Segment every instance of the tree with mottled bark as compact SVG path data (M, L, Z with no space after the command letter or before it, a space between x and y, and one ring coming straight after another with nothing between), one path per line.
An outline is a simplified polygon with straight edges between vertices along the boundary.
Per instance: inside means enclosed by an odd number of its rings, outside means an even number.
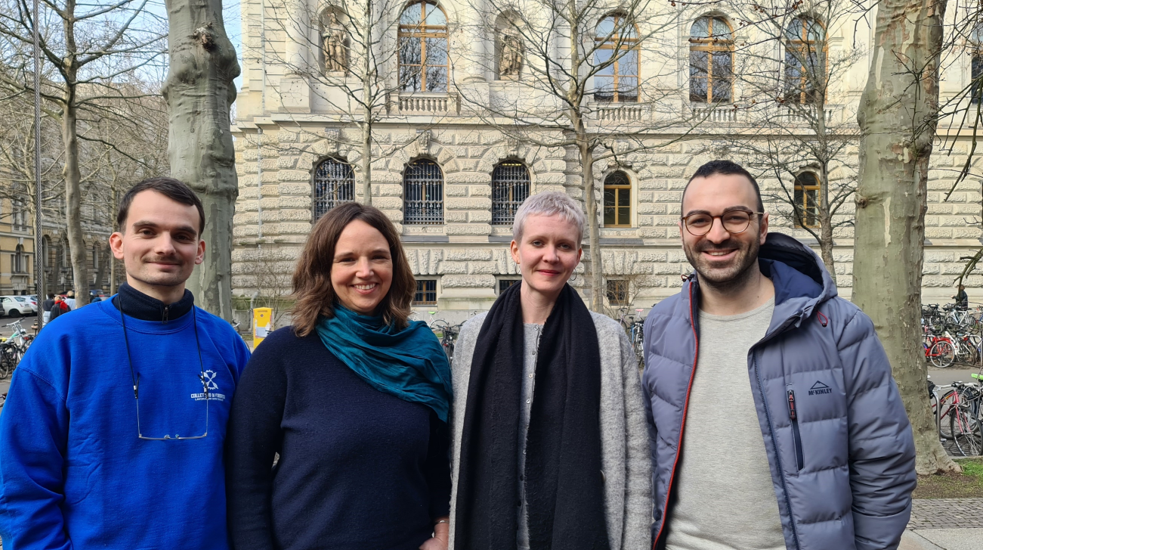
M120 0L105 4L88 4L72 0L43 0L41 33L39 40L34 39L31 4L26 0L4 0L0 7L0 50L6 54L11 70L0 71L0 85L11 93L31 93L36 79L41 79L41 96L47 106L46 115L60 123L67 237L71 243L84 243L81 142L87 138L77 123L86 115L98 116L108 101L137 95L118 85L121 79L154 68L164 52L164 33L154 15L146 10L147 0ZM84 246L70 246L69 251L78 308L88 303L91 277ZM36 75L32 70L32 52L37 49L46 62L46 74Z
M891 364L913 430L917 453L916 467L919 475L960 470L943 449L928 400L925 364L921 350L920 316L928 171L939 115L939 74L946 0L885 0L878 3L869 76L859 105L858 120L861 130L859 187L857 192L852 299L872 319Z
M168 0L170 69L163 90L169 113L169 159L171 174L191 187L202 201L205 213L205 232L206 250L203 263L195 269L187 284L199 306L216 315L225 316L230 310L232 297L231 276L232 225L238 188L233 142L230 132L230 107L237 95L233 80L241 73L234 48L226 36L220 0Z
M668 40L679 23L681 10L645 0L630 0L614 4L598 0L489 0L472 4L474 25L467 28L468 40L476 48L463 56L466 74L485 75L456 82L465 108L516 145L566 150L571 169L578 168L589 231L583 276L592 310L606 314L606 295L599 234L609 205L601 205L594 165L602 161L618 167L635 153L662 148L689 138L708 119L709 111L690 109L686 88L679 84L678 73L683 70L668 53ZM519 42L521 67L503 63L504 43ZM520 79L504 81L504 93L491 94L487 81L503 80L504 71L520 74ZM641 56L657 56L651 60L642 60Z

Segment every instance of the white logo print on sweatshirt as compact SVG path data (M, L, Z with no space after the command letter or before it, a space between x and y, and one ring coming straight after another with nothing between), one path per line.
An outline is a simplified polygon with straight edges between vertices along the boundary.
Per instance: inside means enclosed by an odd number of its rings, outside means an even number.
M212 370L207 370L202 374L198 374L199 382L204 383L203 388L210 390L218 390L219 386L215 380L217 373ZM209 399L217 401L224 401L225 397L224 393L209 393L199 392L191 394L191 399L199 401Z

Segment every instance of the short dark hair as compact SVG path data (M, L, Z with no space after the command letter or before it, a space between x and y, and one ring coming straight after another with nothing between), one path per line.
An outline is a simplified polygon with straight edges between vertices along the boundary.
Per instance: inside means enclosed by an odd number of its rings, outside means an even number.
M686 184L681 197L681 209L683 214L683 201L689 185L695 178L706 178L710 176L718 174L725 175L744 175L751 183L757 198L757 213L764 213L764 207L760 188L754 177L743 167L731 161L721 159L707 162L700 167L696 171Z
M336 295L330 277L337 242L345 228L355 220L363 221L380 232L388 242L391 256L393 273L390 288L378 307L385 320L397 329L406 328L417 285L402 246L400 234L388 217L376 207L350 202L333 208L319 219L308 237L293 274L291 284L296 301L292 309L294 332L299 336L306 336L314 329L320 317L333 317Z
M136 195L143 191L153 190L178 203L189 206L195 206L199 215L199 222L198 235L203 233L205 225L205 215L202 203L196 194L188 185L172 177L152 177L144 180L136 184L125 193L120 202L117 217L117 230L123 233L125 229L125 224L130 206Z

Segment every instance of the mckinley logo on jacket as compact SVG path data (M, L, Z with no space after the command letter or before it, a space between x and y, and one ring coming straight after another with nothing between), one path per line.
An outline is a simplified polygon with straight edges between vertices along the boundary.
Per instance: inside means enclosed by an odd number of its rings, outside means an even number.
M813 395L828 394L832 392L831 388L820 381L817 381L808 391L808 395Z

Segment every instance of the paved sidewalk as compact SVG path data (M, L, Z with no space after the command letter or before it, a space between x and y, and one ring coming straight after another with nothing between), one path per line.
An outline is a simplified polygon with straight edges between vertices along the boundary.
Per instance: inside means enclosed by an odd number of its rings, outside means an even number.
M913 501L911 520L897 550L981 550L983 546L983 498L970 498L968 499L917 499Z

